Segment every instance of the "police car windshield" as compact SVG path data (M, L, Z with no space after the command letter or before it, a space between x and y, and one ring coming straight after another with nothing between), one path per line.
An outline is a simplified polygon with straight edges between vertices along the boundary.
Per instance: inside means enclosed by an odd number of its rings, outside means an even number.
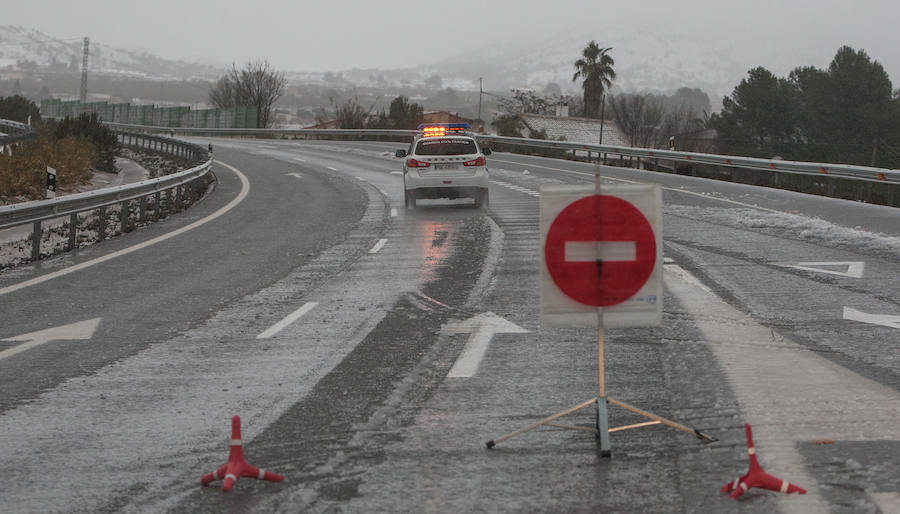
M473 139L453 139L435 138L433 139L424 139L417 142L416 155L436 156L476 154L478 150Z

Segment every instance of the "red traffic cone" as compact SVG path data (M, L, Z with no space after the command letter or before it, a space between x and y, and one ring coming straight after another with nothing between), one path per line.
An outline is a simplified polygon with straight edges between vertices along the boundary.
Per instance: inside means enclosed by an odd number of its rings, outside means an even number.
M212 473L208 473L201 478L201 484L205 486L215 480L224 479L222 490L226 492L230 490L239 478L244 477L275 482L282 482L283 476L254 467L244 460L240 427L240 417L236 415L232 419L232 436L230 444L230 453L227 463Z
M722 487L721 492L725 493L731 492L730 498L736 499L749 489L754 487L786 493L793 493L806 494L806 490L800 487L766 473L758 463L752 438L752 431L750 425L745 423L750 464L750 468L746 474L731 482Z

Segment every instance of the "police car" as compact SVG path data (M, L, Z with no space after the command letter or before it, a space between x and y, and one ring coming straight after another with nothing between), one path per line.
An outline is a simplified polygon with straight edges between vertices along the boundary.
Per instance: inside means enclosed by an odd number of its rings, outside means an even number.
M488 175L485 156L492 154L489 148L481 148L469 132L469 125L465 123L443 123L445 124L419 125L419 130L408 150L396 150L395 155L399 158L404 158L403 176L405 204L408 209L415 208L417 200L447 198L445 199L472 198L476 207L487 207L489 202Z

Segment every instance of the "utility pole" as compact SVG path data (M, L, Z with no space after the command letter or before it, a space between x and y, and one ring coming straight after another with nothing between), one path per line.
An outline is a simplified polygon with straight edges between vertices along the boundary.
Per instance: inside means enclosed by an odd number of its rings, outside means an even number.
M601 123L599 141L598 145L603 143L603 133L605 118L605 94L601 96Z
M479 77L479 99L478 116L478 120L481 121L482 106L483 84L483 78Z
M83 59L80 94L81 112L87 112L87 87L88 67L89 45L89 37L85 37L83 41Z

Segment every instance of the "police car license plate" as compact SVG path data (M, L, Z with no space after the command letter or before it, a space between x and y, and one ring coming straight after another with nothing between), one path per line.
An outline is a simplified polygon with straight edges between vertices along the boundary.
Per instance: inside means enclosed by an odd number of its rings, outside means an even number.
M452 163L435 163L435 170L457 170L458 168L458 164Z

